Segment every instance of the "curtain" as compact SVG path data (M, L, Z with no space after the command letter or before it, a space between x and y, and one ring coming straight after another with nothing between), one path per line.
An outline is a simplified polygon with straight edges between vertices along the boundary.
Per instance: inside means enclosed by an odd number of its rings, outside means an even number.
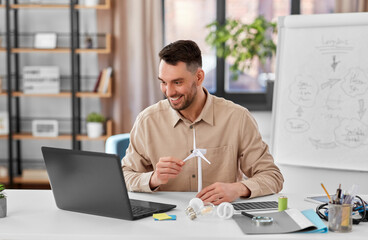
M106 115L111 117L114 123L113 134L130 132L136 116L144 109L164 98L159 88L158 71L159 60L158 55L163 46L162 11L161 1L131 0L115 0L112 7L113 15L111 20L113 36L113 52L110 63L113 67L114 71L113 90L113 99L103 101L102 108ZM106 24L100 24L99 29L102 32L106 31ZM101 56L100 67L109 62Z
M128 0L127 12L128 16L128 30L127 35L128 43L127 50L128 56L127 61L128 67L127 72L127 76L129 91L129 106L132 116L132 121L134 121L137 115L145 108L155 103L162 98L162 94L159 88L158 73L158 68L159 62L158 53L161 49L163 44L162 34L162 24L161 1L132 0Z
M368 11L368 0L353 0L349 1L343 0L336 0L336 11L334 11L338 13L357 12L364 12Z

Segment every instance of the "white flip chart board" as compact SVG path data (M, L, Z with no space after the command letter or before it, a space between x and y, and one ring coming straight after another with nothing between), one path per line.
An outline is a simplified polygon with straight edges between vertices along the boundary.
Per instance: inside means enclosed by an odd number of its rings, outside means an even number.
M271 149L277 163L317 167L368 171L368 27L368 13L349 13L347 14L295 15L279 18L279 30L276 78L274 91L272 140Z

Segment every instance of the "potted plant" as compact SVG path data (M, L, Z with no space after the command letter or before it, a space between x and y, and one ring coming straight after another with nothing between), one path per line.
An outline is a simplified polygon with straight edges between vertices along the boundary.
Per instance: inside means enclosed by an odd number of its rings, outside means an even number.
M105 121L105 117L101 114L94 112L93 112L88 115L86 120L87 122L87 133L88 137L93 138L95 138L100 137L103 133L103 125Z
M3 184L0 184L0 218L5 217L6 217L7 213L7 203L6 194L4 192L5 188Z
M265 64L267 59L271 59L276 53L276 45L272 38L272 33L276 33L277 29L276 23L268 22L263 16L259 16L250 24L243 24L240 20L228 19L225 24L220 24L216 21L215 21L205 26L211 30L206 37L206 42L211 46L217 48L217 56L224 59L229 58L233 59L233 63L230 67L234 80L238 79L239 72L242 72L246 69L250 68L253 60L258 59L262 68L262 72L269 73L270 69L265 69Z

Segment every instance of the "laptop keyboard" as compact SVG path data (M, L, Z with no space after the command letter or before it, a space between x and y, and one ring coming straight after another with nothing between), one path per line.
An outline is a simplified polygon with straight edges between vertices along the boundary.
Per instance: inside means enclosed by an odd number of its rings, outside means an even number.
M235 210L242 211L256 211L263 210L261 211L268 210L273 210L278 209L278 202L274 201L266 201L262 202L252 202L236 203L232 203L232 206L233 204Z
M136 216L137 216L153 213L157 210L153 208L148 208L140 206L137 206L131 205L133 215Z

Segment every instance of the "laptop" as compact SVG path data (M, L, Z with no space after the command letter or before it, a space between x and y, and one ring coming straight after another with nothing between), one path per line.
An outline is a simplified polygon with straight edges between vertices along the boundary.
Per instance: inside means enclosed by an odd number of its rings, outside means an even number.
M168 211L176 207L176 205L161 203L129 199L120 161L117 155L104 153L81 151L47 147L42 147L42 152L54 197L57 207L64 210L128 220L135 220L150 216L154 213L159 213Z

